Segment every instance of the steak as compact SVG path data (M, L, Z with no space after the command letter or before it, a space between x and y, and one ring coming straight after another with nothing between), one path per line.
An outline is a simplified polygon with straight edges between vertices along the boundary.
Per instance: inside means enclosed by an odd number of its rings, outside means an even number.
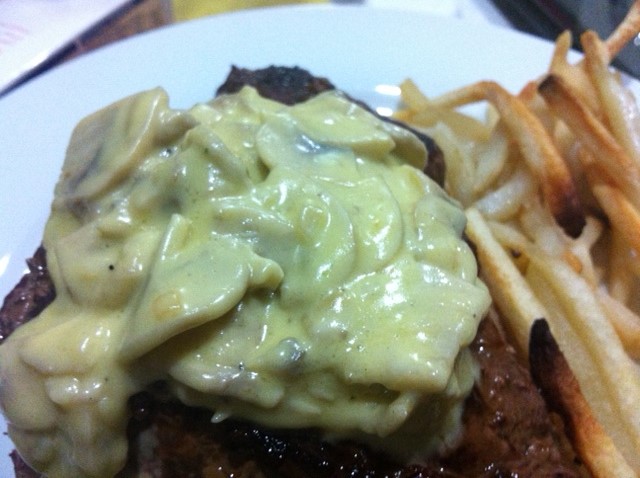
M237 92L245 86L253 86L261 96L288 105L292 105L303 102L312 97L324 91L334 90L335 86L326 78L314 76L308 71L298 67L271 66L263 69L254 70L232 66L227 78L217 89L216 94L232 94Z
M482 322L471 350L480 367L480 376L467 400L463 420L466 431L455 449L421 464L407 465L398 464L366 447L352 442L329 443L315 430L274 430L235 420L212 424L210 411L189 407L165 398L162 383L130 398L129 404L131 415L128 429L130 448L128 464L119 476L123 478L133 476L168 477L232 476L237 477L394 477L398 478L499 477L545 477L566 478L583 476L584 472L564 433L562 425L548 410L527 369L520 363L514 350L505 340L493 317L488 317ZM29 271L5 299L0 312L0 328L3 340L18 326L36 316L56 296L47 272L45 251L40 247L28 262ZM17 478L32 478L40 476L28 468L17 453L12 452Z
M479 377L467 401L463 418L464 434L455 448L416 464L400 464L363 445L351 441L331 442L324 440L318 430L275 430L230 418L220 423L211 423L212 411L188 407L169 399L161 382L129 399L130 417L128 428L129 454L127 465L117 476L182 477L354 477L439 478L472 476L483 477L578 477L586 474L564 433L562 422L551 413L531 379L529 372L502 334L495 313L481 323L471 350L479 365ZM18 327L39 314L55 297L55 290L47 269L45 249L39 248L28 262L29 270L5 299L0 312L0 341L4 340ZM283 92L295 101L302 101L311 95L334 87L326 80L314 77L304 70L273 67L255 72L235 68L217 93L237 91L239 84L259 85L261 94L277 99ZM14 451L12 455L17 478L31 478L37 476ZM432 140L428 139L430 154L441 154ZM285 87L276 81L280 74Z
M0 330L0 343L4 341L16 328L37 315L55 298L55 288L47 270L45 252L44 248L39 247L31 258L27 260L28 272L5 298L1 311Z
M270 66L262 69L254 70L232 66L228 76L216 91L216 95L237 93L243 86L253 86L261 96L289 105L302 102L322 92L337 89L327 78L314 76L306 70L299 67ZM441 186L444 186L445 170L445 165L443 152L432 138L425 134L385 116L384 120L409 130L417 136L425 145L428 155L424 171L432 179ZM347 96L351 100L380 118L380 115L367 104L355 98Z

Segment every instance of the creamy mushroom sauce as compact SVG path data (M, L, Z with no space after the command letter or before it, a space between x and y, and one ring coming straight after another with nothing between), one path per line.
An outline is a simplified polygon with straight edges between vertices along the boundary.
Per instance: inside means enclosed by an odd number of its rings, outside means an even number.
M475 257L461 237L465 224L464 212L421 170L427 155L423 145L409 131L379 119L334 91L290 107L262 98L249 86L238 94L223 96L185 111L170 109L165 91L158 89L131 96L83 120L73 133L43 239L58 297L38 317L18 329L0 348L0 399L12 439L28 463L51 476L112 476L123 466L126 455L127 398L158 380L165 381L176 398L188 404L211 408L214 421L236 416L275 427L320 427L328 437L361 439L406 460L438 450L458 436L463 400L472 387L476 369L467 351L491 299L478 277Z

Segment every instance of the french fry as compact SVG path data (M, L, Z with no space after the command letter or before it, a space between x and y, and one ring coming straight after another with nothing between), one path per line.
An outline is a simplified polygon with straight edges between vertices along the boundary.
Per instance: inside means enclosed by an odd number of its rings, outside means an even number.
M538 279L532 282L534 292L551 314L547 317L562 350L567 353L567 358L582 388L583 392L599 421L635 470L640 470L640 456L637 452L640 448L640 410L635 399L640 396L640 376L636 364L626 353L618 336L598 301L592 288L563 261L540 254L530 254L529 273L537 274Z
M496 109L519 147L524 160L535 174L541 178L540 185L546 203L558 223L572 236L577 236L584 225L584 218L573 180L565 163L554 144L553 140L538 118L532 113L521 99L512 95L497 83L485 81L455 91L437 98L434 103L455 107L483 100L489 101Z
M640 316L629 309L625 305L608 294L603 289L597 289L595 293L603 309L609 318L621 341L625 349L630 357L636 360L640 359Z
M502 122L495 125L489 138L485 143L479 144L475 151L477 163L473 185L473 189L474 195L478 196L489 188L497 179L505 167L510 153L510 140Z
M598 94L603 111L606 117L609 129L627 154L635 162L636 167L640 167L640 114L638 107L629 91L625 89L618 79L612 75L609 69L610 56L605 44L594 31L587 31L581 37L581 41L585 54L585 62L586 68Z
M640 0L635 0L631 6L625 17L611 35L606 39L605 43L609 52L609 57L614 58L624 46L632 40L633 40L640 30Z
M532 376L544 395L547 401L566 421L575 446L578 450L594 476L614 476L620 478L632 478L637 476L604 429L593 415L590 407L581 392L580 387L567 362L553 337L545 320L539 319L534 322L531 333L529 352ZM592 447L593 442L598 444L597 448Z
M613 230L609 234L608 243L609 247L606 251L608 260L606 274L601 284L611 297L631 308L637 314L640 310L640 304L637 292L640 285L640 254L628 245L617 231Z
M445 93L432 99L431 101L434 106L449 108L453 109L462 106L486 100L486 82L477 82Z
M489 137L491 133L491 127L472 117L446 107L442 107L435 105L421 92L413 81L406 79L400 86L402 100L409 108L401 112L396 115L397 119L411 123L416 126L429 127L434 125L439 122L445 123L458 134L473 141L486 141Z
M609 131L579 99L562 78L550 74L539 86L539 91L553 112L567 124L581 142L591 153L601 174L605 174L609 182L615 184L620 188L636 207L640 206L640 171L632 160L618 143Z
M595 245L601 237L603 232L604 226L602 222L592 217L588 217L587 222L580 237L570 243L569 247L573 255L580 263L580 272L582 276L592 287L596 288L600 283L602 279L602 275L595 265L592 255L592 251Z
M501 311L509 317L509 321L505 326L514 338L520 350L525 353L528 349L529 333L531 326L536 318L548 316L546 309L537 298L519 271L511 261L507 253L493 235L487 222L475 208L466 209L467 225L466 234L475 247L482 274L485 278L493 299Z
M400 84L401 96L404 103L413 111L424 111L429 109L432 105L431 101L426 97L414 82L410 79L406 79Z
M568 30L564 30L556 39L549 67L549 71L559 74L563 69L572 67L567 60L567 56L572 44L572 33Z
M453 130L446 123L438 123L435 127L428 130L430 135L440 147L444 154L446 169L446 174L445 187L449 193L464 205L472 202L474 198L473 190L470 186L475 175L475 163L468 142L464 141L461 142Z
M620 190L605 183L598 183L593 186L593 192L607 214L613 226L631 247L640 253L640 215L635 207L630 202Z
M536 185L527 169L520 167L515 171L513 175L498 188L490 192L476 201L474 206L490 219L508 220L517 214L526 200L535 192Z
M610 239L611 244L608 253L608 261L609 267L607 281L607 289L611 297L624 304L628 302L632 292L634 277L633 269L628 265L633 262L632 251L618 232L612 231Z
M530 240L534 244L547 254L553 257L562 257L568 252L569 239L555 223L547 210L545 209L537 198L533 198L524 209L520 218L520 227Z
M602 40L592 31L580 36L586 56L574 64L567 61L572 39L568 31L558 37L548 71L524 85L518 95L512 95L494 81L480 81L429 99L410 83L404 102L412 103L404 118L422 121L429 117L428 131L441 135L454 153L447 179L451 194L466 207L467 236L474 245L483 280L487 283L504 326L525 358L529 350L529 332L536 318L545 317L563 354L550 354L552 389L548 402L559 401L580 455L596 477L621 476L640 476L640 359L640 109L609 63L624 45L640 32L640 0L635 1L624 21L609 38ZM487 102L492 120L484 122L489 135L470 135L454 124L457 116L445 113L476 102Z
M572 85L574 91L589 107L592 112L599 114L600 106L593 85L586 74L583 60L572 66L567 60L567 56L572 44L572 35L570 31L565 31L556 38L555 47L547 73L559 76ZM623 47L635 38L640 30L640 0L635 0L624 19L604 42L607 52L607 63L618 54Z
M594 87L585 70L584 66L581 61L576 64L571 64L568 60L568 55L572 46L573 36L570 31L564 31L556 40L553 55L549 66L548 73L562 78L568 83L572 85L572 90L588 107L596 115L600 115L600 105ZM536 86L540 83L541 79L536 80Z
M622 349L622 345L602 313L598 315L598 304L589 319L596 317L595 325L587 325L591 329L586 340L582 329L585 325L582 315L585 303L592 294L585 291L585 287L590 291L587 281L580 281L576 273L560 259L551 260L543 254L541 258L532 253L533 245L519 244L520 252L528 255L530 260L536 262L536 269L539 279L532 282L538 287L531 288L531 281L523 276L513 264L508 254L492 233L488 224L476 209L468 209L466 213L468 221L467 234L475 246L483 277L487 282L495 302L507 319L506 327L523 351L528 350L529 329L536 318L551 317L559 336L563 338L562 349L571 351L573 359L572 368L582 371L579 382L585 386L589 401L608 434L616 438L616 445L624 450L626 459L640 446L637 421L630 425L625 418L639 414L632 409L636 406L624 398L640 394L640 379L634 364ZM606 347L600 345L603 322L611 330L606 334ZM583 452L590 456L599 453L599 445L591 450L587 447ZM566 284L575 284L577 280L580 285L572 286L575 290L567 295ZM581 297L586 294L587 299L575 302L576 297ZM619 379L626 381L626 386L619 386ZM586 306L593 310L594 303L590 303ZM577 315L580 325L573 323ZM616 404L614 409L608 408L612 403ZM574 306L580 310L576 315ZM625 364L620 370L620 362ZM559 296L557 288L562 289Z

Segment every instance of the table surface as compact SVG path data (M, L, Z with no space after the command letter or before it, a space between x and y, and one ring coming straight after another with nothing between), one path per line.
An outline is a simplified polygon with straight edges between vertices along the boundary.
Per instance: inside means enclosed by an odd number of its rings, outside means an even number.
M56 63L60 63L76 57L82 54L118 40L165 25L173 23L170 2L166 0L136 0L103 22L96 28L74 42L70 49L63 54Z

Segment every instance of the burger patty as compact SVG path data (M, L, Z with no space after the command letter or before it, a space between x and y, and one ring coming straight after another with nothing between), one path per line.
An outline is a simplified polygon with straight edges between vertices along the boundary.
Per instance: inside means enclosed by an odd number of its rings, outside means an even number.
M584 475L584 471L570 445L557 418L549 412L528 371L519 361L515 352L505 340L493 318L487 318L481 324L471 349L480 367L480 375L467 401L463 418L464 434L456 448L419 465L398 464L359 444L351 442L328 443L316 430L274 430L231 419L215 424L211 423L211 411L187 407L168 398L161 383L130 398L131 415L128 432L131 445L128 463L119 476L180 477L423 477L576 477ZM217 93L232 93L246 83L256 87L262 95L285 103L302 101L321 91L334 88L326 79L318 78L299 68L272 67L256 71L234 68ZM0 341L4 340L19 326L39 314L55 297L55 290L47 270L45 249L39 248L28 262L29 271L6 297L0 313ZM441 183L444 176L444 162L440 151L431 139L421 135L429 153L428 173ZM12 457L18 478L37 477L14 451Z

